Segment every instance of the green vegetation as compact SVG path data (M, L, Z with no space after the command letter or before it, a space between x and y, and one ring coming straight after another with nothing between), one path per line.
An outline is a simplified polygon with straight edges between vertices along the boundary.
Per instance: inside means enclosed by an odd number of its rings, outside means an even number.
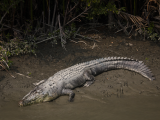
M107 15L108 13L108 11L112 11L114 13L118 14L119 11L125 11L125 7L122 7L118 9L115 4L114 1L109 1L109 2L98 0L87 0L87 4L88 6L92 6L92 8L89 13L87 17L89 19L93 19L95 17L102 15Z
M87 21L91 22L92 18L94 23L94 19L103 21L106 25L107 19L103 16L116 16L116 19L114 19L117 23L126 18L127 18L127 26L129 22L132 26L136 26L138 30L142 31L145 36L147 32L147 38L155 41L160 40L159 32L160 30L155 26L159 26L159 22L152 21L149 19L154 17L153 10L158 12L158 9L159 3L155 1L150 0L148 3L143 1L133 0L128 1L124 0L116 1L118 0L57 0L45 0L41 1L29 0L1 0L0 5L0 67L8 66L4 68L8 69L12 62L8 60L8 58L15 55L19 55L32 53L32 54L36 55L36 48L37 44L47 41L51 43L53 47L59 40L63 48L65 48L65 45L72 37L76 37L77 31L76 25L78 22L76 21ZM143 5L145 10L143 19L141 18L140 12L136 12L141 9ZM120 24L119 26L116 26L116 28L121 27L124 31L124 27ZM126 32L127 30L126 28L124 32L128 34L132 32ZM140 16L136 17L137 14L139 14ZM121 11L125 11L126 9L126 13ZM126 22L123 21L122 24ZM83 17L83 19L80 18Z
M154 27L155 27L153 22L152 21L149 25L148 29L147 27L148 38L155 41L158 40L160 40L160 35L157 35L159 34L154 31Z

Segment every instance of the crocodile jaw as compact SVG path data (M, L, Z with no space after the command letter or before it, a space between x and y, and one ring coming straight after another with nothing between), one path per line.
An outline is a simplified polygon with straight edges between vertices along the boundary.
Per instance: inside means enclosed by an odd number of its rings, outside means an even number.
M37 98L29 100L25 99L23 99L20 101L19 102L19 106L21 107L33 104L42 102L46 102L50 101L54 99L54 97L50 97L47 93L46 95L37 97Z
M30 99L32 100L22 99L19 103L20 108L21 107L29 105L36 103L38 103L43 102L43 98L41 97L42 98Z

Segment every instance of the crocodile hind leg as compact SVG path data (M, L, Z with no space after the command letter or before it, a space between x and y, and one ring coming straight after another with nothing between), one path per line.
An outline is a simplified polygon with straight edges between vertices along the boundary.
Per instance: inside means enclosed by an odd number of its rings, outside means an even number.
M62 95L69 95L69 102L72 102L74 98L75 94L72 90L68 89L63 89L62 91Z
M87 73L85 74L84 74L86 79L86 83L82 86L87 87L88 87L92 84L94 83L95 79L96 78L92 75L88 73Z
M86 83L82 86L87 87L91 86L90 85L94 83L94 81L86 81Z

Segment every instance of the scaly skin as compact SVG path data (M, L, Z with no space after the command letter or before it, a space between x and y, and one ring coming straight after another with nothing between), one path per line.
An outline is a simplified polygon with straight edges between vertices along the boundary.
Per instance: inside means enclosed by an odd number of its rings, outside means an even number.
M35 103L51 101L62 95L69 95L69 101L73 101L73 99L75 95L72 89L83 85L87 87L94 83L95 79L93 77L103 72L108 71L114 69L125 69L129 70L134 71L151 80L155 79L153 75L146 65L141 61L134 60L129 58L117 57L109 57L107 58L103 58L90 61L75 65L60 71L55 74L46 80L40 81L35 88L31 91L25 96L23 98L19 103L19 106L24 106L29 105Z

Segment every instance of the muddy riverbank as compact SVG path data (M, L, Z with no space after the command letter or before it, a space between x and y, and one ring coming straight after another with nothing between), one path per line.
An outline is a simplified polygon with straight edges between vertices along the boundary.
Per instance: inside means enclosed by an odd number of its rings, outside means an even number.
M81 39L80 42L76 43L72 41L68 42L66 46L67 52L59 45L52 47L51 43L48 42L40 44L37 51L37 56L33 56L25 55L11 58L14 64L11 67L10 73L16 77L15 79L8 75L6 71L0 71L0 120L28 120L47 119L45 120L57 119L74 119L79 120L81 119L86 120L90 119L95 120L102 119L118 120L116 119L123 120L158 120L160 116L159 112L160 110L160 47L158 44L150 41L144 41L139 38L129 38L120 33L118 34L105 30L100 34L92 33L88 33L87 36L97 38L95 39L101 42L95 42ZM151 69L157 80L151 81L134 72L123 70L114 70L103 73L97 76L94 84L87 88L83 87L73 89L76 94L73 104L68 102L68 96L63 96L52 102L37 104L21 108L17 106L20 99L21 100L24 95L34 88L33 83L51 76L58 71L76 64L79 63L95 59L110 56L122 56L137 59L143 61Z

